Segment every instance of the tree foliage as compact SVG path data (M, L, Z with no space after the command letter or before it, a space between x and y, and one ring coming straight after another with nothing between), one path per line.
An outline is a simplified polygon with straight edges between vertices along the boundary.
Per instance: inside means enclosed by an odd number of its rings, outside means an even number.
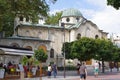
M102 72L104 73L105 70L104 69L105 64L104 63L105 61L109 61L113 60L114 49L114 45L113 44L110 40L100 39L96 39L95 41L97 46L96 55L95 53L94 59L101 61L102 61Z
M117 48L110 40L100 39L95 39L83 37L82 38L71 43L66 42L65 45L65 50L66 58L69 59L74 59L76 58L80 60L80 61L84 61L89 60L93 58L97 60L103 61L101 60L106 61L116 60L120 57L117 56L119 55L118 52ZM64 51L64 47L63 45L62 51ZM110 57L107 57L108 56Z
M42 49L37 50L33 51L35 52L34 56L37 60L41 62L45 62L46 61L48 56L46 52L45 54L45 51Z
M22 61L21 59L21 63L24 65L27 65L29 61L28 57L27 56L23 56Z
M116 9L119 9L120 7L120 0L107 0L107 4L112 6Z
M65 51L65 55L66 59L71 59L72 57L71 53L70 55L72 48L72 46L73 42L65 42L63 45L62 50L63 54L61 55L64 55L64 49Z
M59 23L60 17L61 19L62 12L57 12L57 13L50 15L48 15L47 20L46 18L45 24L58 25Z
M119 48L116 46L114 46L114 50L113 59L111 59L115 62L119 62L120 60L120 48Z
M38 15L46 16L48 15L49 7L45 0L0 0L0 32L3 31L5 31L7 36L11 36L13 34L14 20L16 16L17 15L21 15L25 17L28 17L34 22L38 21ZM54 2L57 0L52 0L52 2Z
M114 47L113 43L110 40L105 40L105 39L97 39L95 41L97 46L96 55L95 55L95 59L102 61L103 59L104 61L108 61L112 59L113 56L112 55L113 54L113 47ZM108 58L107 56L109 56ZM107 58L106 58L107 57Z
M72 58L76 58L80 60L80 61L84 61L92 59L93 56L96 49L96 47L94 39L85 37L82 38L74 42L72 46L72 53L71 51Z

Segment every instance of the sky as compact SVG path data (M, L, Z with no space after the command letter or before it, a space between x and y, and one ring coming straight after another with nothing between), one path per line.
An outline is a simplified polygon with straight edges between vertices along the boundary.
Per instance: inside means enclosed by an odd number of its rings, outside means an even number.
M120 17L120 10L117 10L111 6L109 6L107 5L107 1L105 0L57 0L57 2L53 4L51 3L49 3L50 7L49 5L50 9L50 13L52 13L52 14L57 12L65 10L65 9L74 8L79 10L85 18L91 21L97 25L99 29L109 33L109 35L113 35L111 34L115 35L120 36L120 19L119 21Z

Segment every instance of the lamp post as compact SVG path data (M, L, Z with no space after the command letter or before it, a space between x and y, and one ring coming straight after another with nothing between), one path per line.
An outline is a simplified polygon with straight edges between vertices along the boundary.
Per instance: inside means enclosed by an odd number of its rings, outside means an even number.
M65 66L65 28L64 23L61 23L62 28L63 26L64 35L64 39L63 43L64 41L63 47L63 51L64 63L64 79L66 77L66 73Z

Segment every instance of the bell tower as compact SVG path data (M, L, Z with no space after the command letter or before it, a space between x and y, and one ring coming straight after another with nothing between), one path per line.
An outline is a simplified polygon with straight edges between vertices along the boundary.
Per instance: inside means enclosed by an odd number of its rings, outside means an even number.
M59 26L62 26L61 23L64 23L64 25L66 28L71 26L81 21L82 21L83 17L80 11L76 9L70 8L71 9L67 9L63 11L61 18L59 21Z

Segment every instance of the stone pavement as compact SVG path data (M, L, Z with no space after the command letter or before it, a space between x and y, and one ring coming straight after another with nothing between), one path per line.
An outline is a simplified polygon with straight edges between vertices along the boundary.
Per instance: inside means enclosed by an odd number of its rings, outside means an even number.
M118 72L115 70L113 70L113 72L106 71L105 73L99 73L99 75L96 79L94 76L93 72L89 72L87 78L87 80L120 80L120 71ZM57 76L55 79L52 75L51 78L46 77L42 77L42 80L80 80L79 75L77 75L76 71L67 71L66 74L66 78L64 78L63 73L62 71L60 74L60 71L58 75L60 76ZM24 80L41 80L38 78L33 78L29 79L31 78L27 78Z
M113 72L111 72L108 70L105 71L105 73L99 73L99 75L96 79L94 76L93 70L91 69L87 71L89 72L88 73L87 80L120 80L120 70L118 73L116 69L113 69ZM55 79L52 75L51 78L46 77L48 76L42 77L42 80L80 80L80 78L76 71L66 71L66 77L65 79L63 73L65 72L62 71L60 71L59 70L58 75ZM37 78L26 78L23 80L40 80L38 76Z
M111 74L101 75L96 78L93 76L89 76L88 74L87 79L88 80L120 80L120 73L113 73L115 74ZM66 76L66 78L65 78L62 76L57 76L56 78L52 77L50 78L46 77L42 77L42 80L80 80L79 77L80 76ZM39 80L39 78L30 78L32 79L27 78L24 80Z

